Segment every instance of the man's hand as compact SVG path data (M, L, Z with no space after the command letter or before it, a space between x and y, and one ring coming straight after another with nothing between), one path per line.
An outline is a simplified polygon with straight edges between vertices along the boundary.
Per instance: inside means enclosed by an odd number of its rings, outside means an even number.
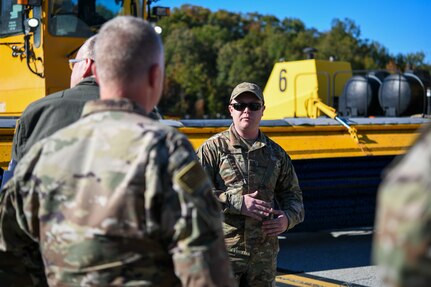
M241 210L241 214L251 217L259 221L261 221L266 217L270 215L270 214L273 210L270 202L265 201L257 199L256 198L258 194L258 190L253 193L244 195L243 198L243 202Z
M266 220L262 223L262 229L263 233L267 236L277 236L285 231L288 227L288 219L284 212L280 210L273 210L271 213L275 215L274 219Z

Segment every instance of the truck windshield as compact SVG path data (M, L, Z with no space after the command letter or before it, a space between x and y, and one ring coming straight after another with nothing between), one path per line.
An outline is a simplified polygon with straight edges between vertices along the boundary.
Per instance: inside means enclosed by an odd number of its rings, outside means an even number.
M2 0L0 3L0 37L3 37L21 33L23 32L22 23L22 5L17 5L15 0Z
M126 13L123 9L124 0L51 0L49 7L49 17L48 30L52 35L74 37L88 37L96 33L102 24L118 15Z

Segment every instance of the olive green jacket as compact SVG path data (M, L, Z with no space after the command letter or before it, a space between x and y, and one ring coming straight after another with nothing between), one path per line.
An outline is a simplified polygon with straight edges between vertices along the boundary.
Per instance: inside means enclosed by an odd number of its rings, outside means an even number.
M58 130L67 126L76 121L80 118L83 106L88 100L94 100L99 98L99 88L94 77L87 77L81 81L78 85L73 88L64 90L47 96L32 103L24 110L17 124L13 142L12 157L15 161L19 161L29 150L36 142L52 134Z

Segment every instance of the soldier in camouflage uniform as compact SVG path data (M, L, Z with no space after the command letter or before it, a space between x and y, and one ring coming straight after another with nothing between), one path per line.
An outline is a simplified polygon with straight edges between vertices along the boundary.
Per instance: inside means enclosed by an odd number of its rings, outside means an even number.
M231 94L229 110L234 122L229 129L210 138L198 149L198 156L204 168L209 175L215 186L214 192L222 204L222 209L225 217L223 226L226 244L237 282L241 286L275 286L276 260L279 249L277 236L303 221L304 215L304 210L301 192L296 174L290 158L281 147L259 131L259 126L264 110L264 98L261 90L256 84L244 82L238 85ZM278 208L274 207L276 201Z
M431 283L431 124L427 125L421 136L413 147L404 156L399 157L387 174L379 190L376 223L376 232L374 237L373 250L374 262L381 266L383 279L386 286L396 286L429 287Z
M96 44L96 77L100 85L100 101L89 102L85 105L81 119L40 142L36 143L17 165L14 176L6 185L0 196L0 247L4 250L22 250L31 242L38 242L45 266L49 286L234 286L235 282L224 243L220 207L211 191L212 185L201 166L191 145L184 135L149 118L148 114L160 99L164 75L162 42L150 24L139 18L124 16L108 21L99 32Z

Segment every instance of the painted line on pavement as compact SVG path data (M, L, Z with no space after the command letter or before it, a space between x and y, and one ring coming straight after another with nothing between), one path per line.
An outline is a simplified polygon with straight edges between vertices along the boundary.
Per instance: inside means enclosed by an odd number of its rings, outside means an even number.
M364 286L356 284L345 282L335 280L312 275L303 273L301 274L278 274L276 277L276 286L279 287L364 287Z

